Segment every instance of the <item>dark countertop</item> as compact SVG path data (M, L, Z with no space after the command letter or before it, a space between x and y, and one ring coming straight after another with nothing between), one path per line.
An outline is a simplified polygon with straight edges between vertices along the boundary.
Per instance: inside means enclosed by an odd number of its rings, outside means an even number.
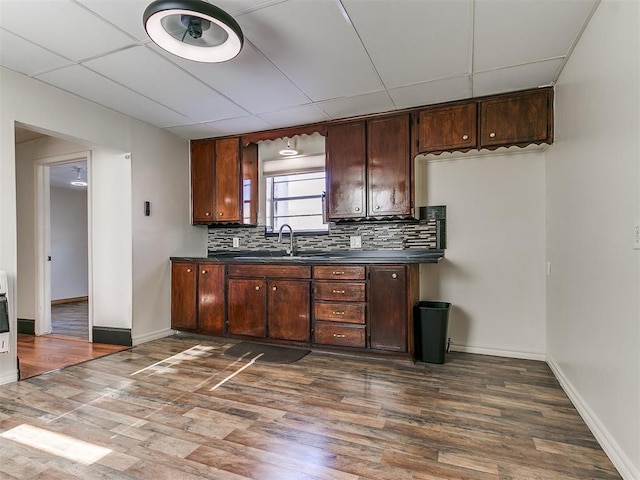
M213 252L207 257L171 257L171 260L180 261L208 261L226 263L249 263L272 264L282 263L303 264L421 264L437 263L444 258L444 250L438 249L418 249L414 250L375 250L323 251L299 251L294 257L287 256L281 251L259 251Z

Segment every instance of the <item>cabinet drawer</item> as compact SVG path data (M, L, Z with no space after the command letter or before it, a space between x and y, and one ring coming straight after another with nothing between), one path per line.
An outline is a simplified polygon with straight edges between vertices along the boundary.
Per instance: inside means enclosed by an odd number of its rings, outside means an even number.
M307 279L311 278L311 267L302 265L286 265L278 264L264 265L258 264L242 265L228 264L227 271L229 277L270 278L288 278Z
M315 279L338 280L365 280L365 266L337 266L313 266L313 276Z
M365 337L365 327L357 325L341 325L331 322L316 322L314 332L314 343L319 344L355 347L363 348L366 346Z
M347 301L358 302L365 302L365 282L334 282L316 281L314 284L314 299L319 300Z
M365 324L365 303L334 303L316 302L314 305L314 316L315 320L360 324Z

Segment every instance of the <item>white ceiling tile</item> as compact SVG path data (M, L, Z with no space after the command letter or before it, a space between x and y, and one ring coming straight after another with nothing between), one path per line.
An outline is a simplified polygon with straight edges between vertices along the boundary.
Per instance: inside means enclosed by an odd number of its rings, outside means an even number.
M473 76L473 96L480 96L538 87L549 84L550 80L555 78L565 59L560 58L552 60L478 73Z
M471 97L471 81L468 75L458 77L450 78L417 84L405 87L390 89L389 93L397 108L408 108L445 102L463 99Z
M225 135L207 124L192 124L194 125L189 125L170 127L165 128L169 131L180 137L188 139L193 139L210 138Z
M246 41L239 55L230 61L219 63L204 63L188 61L171 54L154 45L150 47L229 98L252 114L272 111L283 108L306 104L310 103L310 99L306 96L253 46L250 42Z
M45 49L20 38L4 30L0 30L0 44L2 47L0 50L0 65L15 71L31 76L36 73L60 67L70 62L68 60Z
M245 34L260 51L266 56L314 102L333 98L357 95L365 91L377 91L383 88L382 84L357 35L338 8L336 1L293 1L283 2L236 17Z
M527 1L492 0L476 0L474 36L474 72L557 57L566 56L588 18L597 0L549 0Z
M315 105L305 105L269 113L261 114L257 116L268 123L272 128L276 128L300 125L309 124L325 121L329 119L326 114Z
M221 95L197 80L161 56L144 46L140 46L118 52L83 63L89 68L100 73L133 90L188 117L195 122L211 121L247 115L245 111Z
M150 40L146 33L143 24L143 12L153 0L115 0L75 0L80 3L108 21L126 32L130 35L141 41L146 41Z
M135 43L130 37L114 28L80 6L68 0L47 1L43 0L2 0L1 5L0 26L11 32L16 34L67 58L78 60L122 48Z
M182 115L152 101L79 65L75 65L36 76L36 78L87 99L148 123L161 127L189 123L188 119Z
M395 107L389 95L386 91L382 91L357 96L324 101L315 104L330 116L329 117L333 119L338 119L389 111L394 110Z
M251 116L245 117L223 120L213 122L209 122L202 125L209 127L217 132L216 135L231 135L250 132L255 132L272 129L273 126L256 116Z
M405 0L396 0L392 2L352 0L343 0L344 5L375 66L387 88L391 88L436 79L461 75L470 73L472 9L472 0L433 0L427 1Z

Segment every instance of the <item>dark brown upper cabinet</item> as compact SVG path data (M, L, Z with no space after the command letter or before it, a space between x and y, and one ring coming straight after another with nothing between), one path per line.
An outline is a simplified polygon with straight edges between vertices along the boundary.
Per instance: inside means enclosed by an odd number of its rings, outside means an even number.
M412 175L410 151L410 114L384 116L370 120L332 125L327 128L326 147L327 209L328 219L334 221L341 220L388 217L410 217L412 213Z
M231 138L198 140L191 143L192 224L257 224L257 179L258 175L257 150L250 145L242 149L239 137Z
M494 149L501 146L526 146L530 144L553 143L553 88L547 87L538 89L496 96L483 99L478 101L479 115L479 130L480 148Z
M475 101L460 104L429 107L418 111L413 114L413 136L415 143L415 149L414 154L431 153L439 153L447 151L466 151L477 148L477 105Z

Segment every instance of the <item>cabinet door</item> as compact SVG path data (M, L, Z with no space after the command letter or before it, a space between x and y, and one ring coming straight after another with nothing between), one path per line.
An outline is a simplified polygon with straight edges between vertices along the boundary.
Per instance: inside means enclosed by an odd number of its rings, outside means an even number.
M192 224L205 223L211 223L214 219L214 200L213 196L214 184L214 145L213 141L193 141L191 144L191 184L192 206Z
M183 329L192 330L197 328L197 318L196 314L197 296L197 267L195 263L189 262L173 262L171 268L171 328L179 330Z
M503 145L516 145L525 146L532 143L551 142L553 137L552 106L552 89L538 89L537 90L518 93L480 101L480 147L497 147Z
M333 220L364 217L366 213L366 196L365 192L366 184L366 138L365 122L357 122L331 126L327 127L326 146L326 202L328 219Z
M242 148L242 223L246 225L257 225L258 207L258 145L254 143Z
M403 114L383 117L367 121L368 211L368 216L374 217L389 216L411 216L412 180L411 170L409 124L409 114Z
M292 280L273 280L267 281L268 291L268 338L305 342L310 342L310 285L308 281Z
M228 279L228 323L227 332L232 335L243 335L264 338L266 337L266 296L265 281L262 279Z
M240 161L240 138L229 138L215 141L215 214L217 222L241 222L241 203L240 186L241 182Z
M407 352L407 329L409 318L407 308L407 278L406 267L402 265L371 265L370 270L370 326L370 348L375 349L403 352Z
M416 142L417 153L452 151L465 151L477 147L476 133L477 127L476 119L477 107L476 101L472 101L464 104L427 108L416 113L414 127Z
M224 316L225 312L224 293L225 280L224 275L224 265L208 263L198 263L198 328L200 332L221 335L224 333Z

